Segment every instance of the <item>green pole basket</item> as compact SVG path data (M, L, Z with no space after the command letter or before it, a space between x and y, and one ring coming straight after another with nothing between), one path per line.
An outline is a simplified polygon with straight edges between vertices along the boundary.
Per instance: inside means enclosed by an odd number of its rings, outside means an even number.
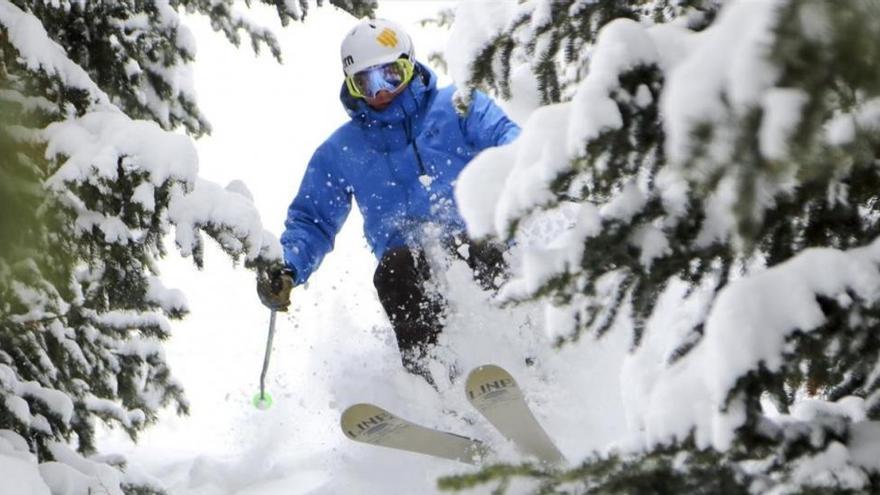
M260 392L255 395L252 400L253 406L260 410L267 410L273 405L273 401L272 397L268 393Z

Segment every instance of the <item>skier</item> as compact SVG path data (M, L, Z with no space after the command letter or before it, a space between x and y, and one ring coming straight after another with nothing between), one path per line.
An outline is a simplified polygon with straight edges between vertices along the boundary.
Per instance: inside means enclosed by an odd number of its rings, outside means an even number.
M443 324L444 298L428 287L432 276L425 251L428 237L439 238L440 244L456 255L464 258L484 288L495 287L505 268L502 250L499 246L469 241L454 199L454 182L463 168L481 150L513 141L520 130L486 94L476 91L465 114L457 114L453 101L454 87L436 88L436 74L415 59L413 45L407 33L397 23L380 19L360 21L345 37L341 46L341 58L345 79L339 95L350 119L317 148L308 165L297 194L289 207L282 240L285 266L260 272L257 291L267 308L286 311L292 287L305 283L334 245L334 239L350 211L353 196L364 218L364 234L379 263L372 281L395 332L404 368L434 384L424 361L431 347L435 345Z

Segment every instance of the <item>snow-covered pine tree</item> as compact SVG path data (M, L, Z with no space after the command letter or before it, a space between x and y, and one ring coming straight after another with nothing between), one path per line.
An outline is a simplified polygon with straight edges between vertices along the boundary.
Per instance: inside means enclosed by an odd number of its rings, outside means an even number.
M764 493L770 490L803 493L863 493L880 491L878 424L880 413L880 270L879 207L880 109L880 3L870 0L830 3L819 0L784 0L645 4L624 12L616 1L559 2L536 0L487 13L476 6L459 9L453 35L470 41L456 78L507 94L512 75L524 65L533 73L544 104L532 114L513 149L485 152L463 173L457 193L472 233L519 240L523 260L502 293L510 300L546 300L550 330L562 343L588 335L600 337L612 328L632 330L632 347L621 380L630 432L629 449L595 455L573 470L555 471L529 466L492 466L477 475L445 478L440 485L453 489L496 480L503 486L513 477L535 477L542 492L613 493ZM568 229L556 238L529 242L549 219L568 218ZM504 185L493 192L496 208L486 210L487 183ZM477 30L470 23L481 15L494 21Z
M83 489L151 493L162 490L106 465L96 466L67 448L71 443L80 454L93 455L96 420L123 427L132 437L155 420L159 409L170 404L183 414L188 406L166 363L160 343L170 334L169 319L179 318L187 311L183 295L162 285L155 262L166 253L165 238L174 228L178 248L202 267L202 233L214 238L229 255L252 266L277 262L281 254L275 238L263 229L248 193L237 185L224 188L198 178L196 152L189 137L172 131L181 127L196 138L211 129L197 106L190 77L196 44L179 14L184 11L209 17L214 28L237 45L244 34L256 50L266 46L275 57L280 57L279 45L269 30L251 23L230 1L186 1L104 2L0 0L0 331L0 454L13 452L39 462L62 461L42 474L50 488L65 475L49 476L46 472L70 471L70 479L86 479ZM304 18L309 1L262 1L275 7L283 24ZM371 14L376 1L330 1L357 15ZM18 452L23 444L33 453Z
M511 98L512 66L526 66L536 82L540 100L544 105L570 100L575 85L583 79L589 67L589 48L594 44L598 31L611 20L625 18L650 22L664 22L674 19L682 19L692 29L698 30L710 23L720 0L648 0L629 2L621 2L614 0L563 0L554 2L520 2L515 11L506 16L496 17L492 15L494 8L464 13L465 17L478 15L481 22L497 25L471 54L464 70L453 75L467 87L479 87L506 99ZM509 6L499 5L501 11L509 11Z

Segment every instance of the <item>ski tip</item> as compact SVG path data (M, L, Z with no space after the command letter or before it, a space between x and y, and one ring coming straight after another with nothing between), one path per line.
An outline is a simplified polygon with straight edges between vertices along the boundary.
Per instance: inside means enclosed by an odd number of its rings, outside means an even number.
M340 425L344 433L351 439L357 440L369 428L391 420L393 416L385 410L372 404L364 403L359 403L347 407L340 416Z
M468 374L465 385L470 386L475 383L480 382L486 382L502 380L516 384L516 382L512 375L503 368L493 364L486 364L475 368Z
M358 403L350 406L345 409L342 414L342 418L351 418L361 416L369 417L383 414L389 414L386 410L373 404L367 403Z

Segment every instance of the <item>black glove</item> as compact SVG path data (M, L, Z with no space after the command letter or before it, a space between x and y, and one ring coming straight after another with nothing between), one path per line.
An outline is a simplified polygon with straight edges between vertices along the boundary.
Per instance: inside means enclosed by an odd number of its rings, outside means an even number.
M283 312L287 311L290 301L290 292L294 285L295 275L292 269L286 268L275 268L258 272L257 283L257 292L262 303L267 307L272 310Z

